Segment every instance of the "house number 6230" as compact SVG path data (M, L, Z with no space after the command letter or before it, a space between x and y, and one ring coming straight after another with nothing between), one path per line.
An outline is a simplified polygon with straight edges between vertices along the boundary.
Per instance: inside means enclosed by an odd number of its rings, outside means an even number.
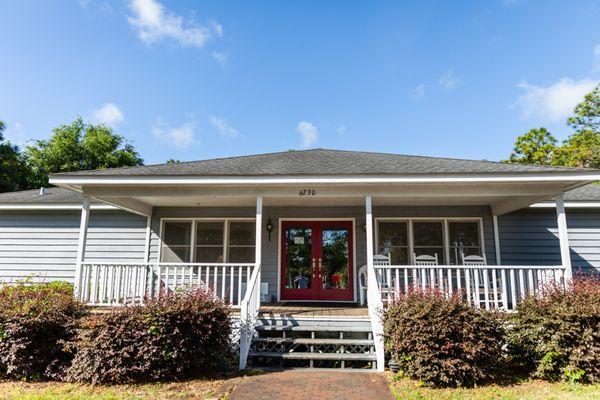
M299 196L315 196L316 194L316 190L314 189L300 189L299 194Z

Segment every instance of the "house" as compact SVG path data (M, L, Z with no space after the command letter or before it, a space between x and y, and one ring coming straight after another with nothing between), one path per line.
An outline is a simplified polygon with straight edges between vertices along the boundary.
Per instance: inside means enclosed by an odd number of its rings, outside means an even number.
M524 296L539 294L546 283L565 283L576 273L591 273L600 267L600 187L589 184L600 179L600 171L580 169L350 151L314 149L170 164L53 174L50 180L55 188L0 194L0 279L9 282L25 278L33 281L64 280L73 282L78 299L99 306L142 301L145 297L202 284L240 311L240 367L245 367L248 360L269 365L361 367L366 364L382 370L384 357L378 313L388 300L412 287L435 287L449 293L461 290L478 307L512 310ZM366 308L355 307L364 296L368 299Z

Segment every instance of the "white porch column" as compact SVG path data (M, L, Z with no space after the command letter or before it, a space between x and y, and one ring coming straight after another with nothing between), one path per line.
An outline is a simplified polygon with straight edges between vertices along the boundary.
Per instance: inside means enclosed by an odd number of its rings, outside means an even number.
M261 268L262 242L262 223L263 203L263 199L260 195L256 199L256 206L255 243L255 262L256 268ZM259 291L258 302L260 308L260 298L261 274L261 270L259 269L258 279Z
M568 281L573 278L568 237L566 214L564 206L563 195L561 193L555 197L559 240L561 255L561 262L565 270L565 277Z
M144 261L145 263L149 263L150 259L150 249L151 231L152 215L148 215L146 225L145 240Z
M493 215L493 223L494 239L495 251L496 265L502 265L501 258L500 241L499 236L498 217L497 215Z
M366 196L366 235L367 259L367 270L370 271L373 266L374 249L373 238L373 227L372 204L372 200L371 196Z
M82 294L80 293L82 277L82 263L85 258L85 251L89 221L90 205L90 201L89 197L85 196L83 197L79 236L77 253L74 289L74 294L76 298L82 300Z

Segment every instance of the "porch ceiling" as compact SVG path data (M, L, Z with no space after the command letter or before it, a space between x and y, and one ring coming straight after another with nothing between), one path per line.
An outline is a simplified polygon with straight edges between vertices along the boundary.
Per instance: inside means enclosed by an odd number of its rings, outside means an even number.
M257 196L263 196L264 206L324 206L328 205L347 206L363 206L365 196L372 196L374 205L434 205L438 206L471 205L490 205L494 214L504 214L553 197L567 190L588 183L588 181L568 180L559 181L527 182L480 182L432 183L338 184L251 185L152 186L146 185L117 186L107 185L87 185L80 188L83 194L104 202L144 215L151 213L152 207L167 206L255 206Z

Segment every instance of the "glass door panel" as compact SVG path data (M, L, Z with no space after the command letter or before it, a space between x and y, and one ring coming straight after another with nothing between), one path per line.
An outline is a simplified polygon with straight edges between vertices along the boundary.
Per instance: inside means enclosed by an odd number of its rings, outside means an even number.
M321 266L320 271L321 284L320 287L323 296L327 297L327 291L331 291L348 290L350 286L350 264L349 245L350 229L343 227L332 227L324 226L321 231L322 257L320 257Z
M315 267L315 258L313 240L314 227L309 223L297 223L287 222L283 224L282 257L282 297L291 300L309 300L315 298L316 287L315 282L316 278Z

